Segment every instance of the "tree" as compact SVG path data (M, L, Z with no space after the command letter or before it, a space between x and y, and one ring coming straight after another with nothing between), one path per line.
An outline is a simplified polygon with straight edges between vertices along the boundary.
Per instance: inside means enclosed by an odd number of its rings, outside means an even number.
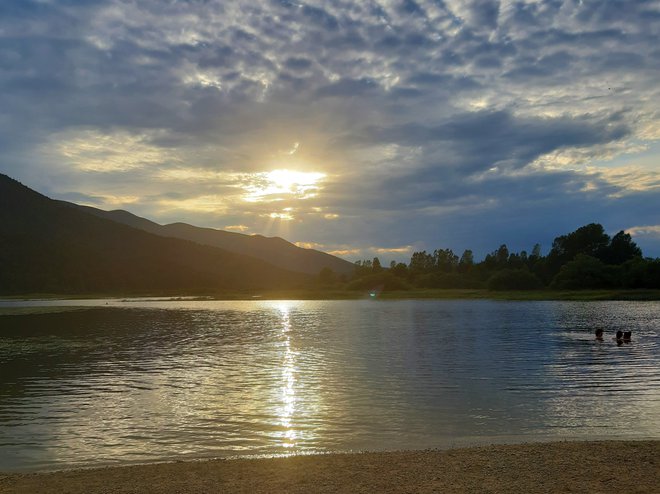
M368 290L373 293L383 290L404 290L408 288L408 286L405 281L395 276L388 271L382 270L381 272L368 274L368 275L350 282L347 287L348 290Z
M539 243L536 243L533 247L529 259L534 261L539 259L540 257L541 259L541 247Z
M359 260L354 263L355 267L354 276L358 278L366 275L372 272L372 260Z
M618 285L620 277L616 271L615 267L606 265L600 260L594 257L583 254L577 254L574 259L562 266L560 271L554 278L551 285L552 288L565 289L590 289L609 288Z
M553 274L557 273L563 265L573 260L577 255L581 254L602 260L608 247L610 240L609 236L605 233L603 225L592 223L579 228L570 234L560 236L554 239L550 253L548 255L548 266Z
M434 259L434 267L439 271L447 273L453 271L458 264L459 260L458 256L455 255L451 249L441 249L439 250L435 250L433 255Z
M467 272L471 270L474 265L474 256L472 250L468 250L470 249L464 251L460 258L459 263L458 270L461 272Z
M525 265L525 261L527 256L525 251L523 251L524 257L520 254L514 252L510 253L507 264L510 269L520 269Z
M393 260L390 266L390 272L399 278L405 279L408 275L408 267L403 263L397 263Z
M506 269L498 271L489 279L487 285L490 290L529 290L541 288L542 282L532 273L526 269Z
M620 230L611 240L610 244L605 250L603 256L603 261L609 264L614 264L618 265L637 257L642 257L642 251L632 240L632 236Z
M409 266L410 271L414 275L431 272L434 266L434 260L433 256L424 251L420 252L413 252Z
M372 271L375 273L379 272L383 269L382 268L380 261L378 257L374 257L372 263Z
M622 278L623 284L626 288L631 288L660 289L660 258L656 259L643 259L639 256L628 261L621 266L623 270L623 274Z
M509 259L509 252L508 248L506 244L502 244L494 254L496 263L497 263L498 267L502 267L506 266Z

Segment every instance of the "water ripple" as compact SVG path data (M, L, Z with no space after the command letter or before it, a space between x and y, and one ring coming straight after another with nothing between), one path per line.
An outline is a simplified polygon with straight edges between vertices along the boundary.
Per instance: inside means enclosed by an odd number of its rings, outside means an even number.
M535 438L660 437L660 372L658 344L660 305L656 302L588 302L395 301L246 302L105 300L101 301L60 301L54 304L87 305L87 310L0 316L0 470L154 461L215 456L256 455L316 451L438 447L462 441ZM633 330L633 341L619 346L611 338L618 329ZM605 329L605 341L597 342L592 333L598 327Z

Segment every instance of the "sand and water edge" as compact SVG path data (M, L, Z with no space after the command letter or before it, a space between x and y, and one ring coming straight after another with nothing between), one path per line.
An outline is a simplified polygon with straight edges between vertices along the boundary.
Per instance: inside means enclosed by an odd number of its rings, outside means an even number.
M308 455L274 458L246 459L223 459L83 469L41 473L14 473L0 474L0 493L233 493L382 492L405 493L431 492L454 493L549 493L568 492L591 493L660 493L660 440L640 441L571 441L482 446L444 450L400 451Z

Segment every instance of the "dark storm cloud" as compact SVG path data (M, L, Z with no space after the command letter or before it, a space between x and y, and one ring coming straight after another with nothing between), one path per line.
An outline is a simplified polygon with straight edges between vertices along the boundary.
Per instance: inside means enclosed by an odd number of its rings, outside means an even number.
M337 211L346 212L371 206L385 215L413 210L426 211L419 217L424 218L443 216L441 212L444 208L452 211L450 216L460 215L468 217L478 213L482 215L484 206L494 211L512 210L518 207L528 208L533 205L552 208L557 195L557 190L561 190L564 198L585 198L584 190L589 182L598 181L595 177L588 178L581 174L573 172L554 172L541 175L533 174L514 175L496 171L483 175L466 176L461 172L431 166L419 172L394 178L373 174L370 181L357 183L337 185L328 189L327 206L336 205ZM603 182L597 193L590 194L601 199L620 190Z
M234 1L183 2L58 1L6 0L0 3L0 170L52 194L97 203L112 195L143 198L125 207L173 219L178 211L161 209L146 201L184 200L195 194L231 193L238 185L200 180L185 187L161 179L159 173L186 168L216 172L253 173L285 159L298 142L303 163L331 175L319 195L295 205L322 208L324 212L292 225L291 240L364 245L390 241L403 245L440 243L442 229L453 229L457 246L483 234L483 246L516 237L521 245L544 232L536 217L558 234L574 227L575 210L584 220L610 222L612 229L655 223L645 206L658 204L658 190L643 180L644 168L625 185L611 178L608 159L634 156L659 137L660 6L657 1L430 1L275 1L265 4ZM85 171L84 162L108 155L119 164L114 172ZM268 211L244 209L232 212L231 225ZM198 212L221 227L222 213ZM335 221L322 220L324 213L340 215ZM112 152L127 153L125 166ZM423 226L432 220L439 231Z
M506 159L520 167L526 165L539 156L562 147L591 145L605 143L623 138L630 132L627 126L615 115L599 122L587 117L571 118L517 118L507 111L483 111L454 115L446 121L432 126L414 123L385 127L372 127L359 134L346 137L347 141L359 145L366 141L381 143L396 143L407 146L421 146L439 143L446 145L452 150L459 153L458 165L467 171L471 171L475 162L487 167Z

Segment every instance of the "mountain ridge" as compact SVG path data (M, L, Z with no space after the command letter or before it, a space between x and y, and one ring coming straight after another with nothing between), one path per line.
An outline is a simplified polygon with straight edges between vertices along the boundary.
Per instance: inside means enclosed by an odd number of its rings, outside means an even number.
M147 292L192 293L208 293L226 290L261 290L304 287L310 283L311 277L283 269L259 259L186 240L159 236L109 219L101 218L38 193L6 175L0 174L0 293L5 295L31 293L143 293Z
M329 268L338 274L350 275L354 269L354 265L348 261L318 250L299 247L280 237L268 237L261 235L248 235L206 227L200 227L181 222L162 225L125 210L117 210L107 211L89 206L84 206L73 203L61 201L68 205L79 208L91 214L165 237L177 238L215 247L261 259L281 268L312 275L316 275L325 267Z

